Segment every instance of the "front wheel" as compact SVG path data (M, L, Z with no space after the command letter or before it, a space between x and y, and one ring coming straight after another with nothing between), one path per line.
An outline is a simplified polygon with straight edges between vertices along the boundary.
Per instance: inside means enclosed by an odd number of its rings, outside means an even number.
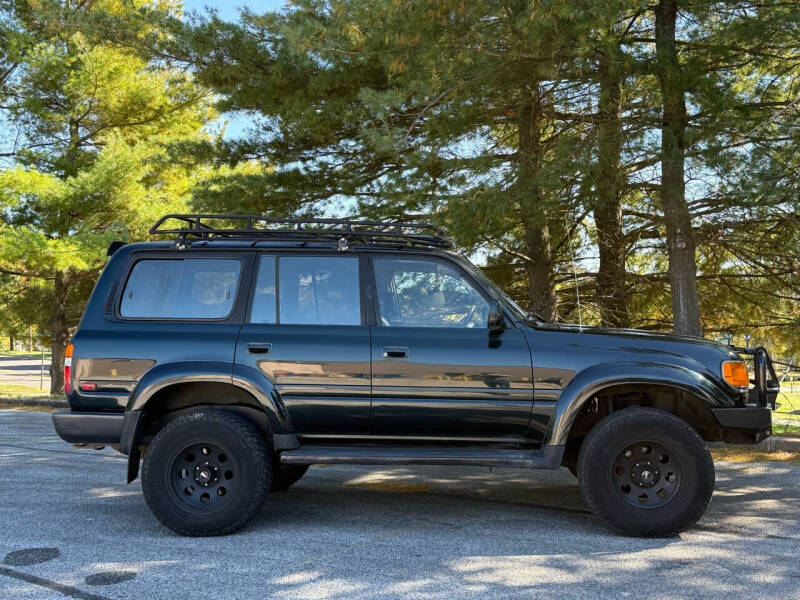
M215 409L205 409L176 418L159 431L149 446L142 472L142 486L146 502L154 514L164 525L181 534L193 536L223 535L235 532L247 523L264 504L271 485L271 461L262 436L252 424L240 416Z
M702 439L688 423L666 411L645 407L632 407L611 414L598 423L589 433L581 447L577 468L579 487L585 499L597 516L613 527L627 534L643 536L660 536L673 534L692 526L705 512L714 489L715 477L713 461Z

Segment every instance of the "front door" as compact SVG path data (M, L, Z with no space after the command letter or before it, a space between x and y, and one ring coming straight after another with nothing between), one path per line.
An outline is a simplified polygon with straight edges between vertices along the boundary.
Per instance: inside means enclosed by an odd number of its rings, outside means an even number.
M439 437L481 440L519 438L527 429L531 414L533 395L531 359L529 349L521 331L510 325L500 333L491 333L487 327L490 299L456 263L445 258L374 254L372 258L376 297L376 325L372 329L373 393L371 433L377 436Z
M298 254L262 254L259 259L248 321L242 328L237 344L236 362L258 369L272 381L286 406L297 433L309 435L368 434L370 411L370 329L363 324L363 310L360 289L360 257L352 255L329 255L311 254L306 251Z

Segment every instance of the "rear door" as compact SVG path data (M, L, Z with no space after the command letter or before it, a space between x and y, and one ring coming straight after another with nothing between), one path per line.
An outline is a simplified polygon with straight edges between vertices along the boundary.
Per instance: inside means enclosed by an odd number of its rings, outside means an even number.
M408 436L489 439L519 437L527 429L532 408L533 392L530 352L521 331L511 325L500 333L490 333L487 326L490 298L478 284L453 261L440 257L376 254L371 259L374 275L376 325L372 330L373 398L371 433L377 436Z
M364 323L364 310L361 291L361 259L354 254L302 252L264 253L258 257L250 310L237 342L236 362L258 369L272 381L287 408L296 431L307 436L344 436L368 433L370 410L370 354L369 329Z

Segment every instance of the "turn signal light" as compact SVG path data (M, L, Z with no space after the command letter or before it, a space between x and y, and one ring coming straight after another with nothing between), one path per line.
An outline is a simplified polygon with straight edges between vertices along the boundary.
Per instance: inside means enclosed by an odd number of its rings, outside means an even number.
M725 361L722 365L722 370L723 378L731 385L735 387L749 387L749 377L745 363L741 361Z
M64 388L65 394L69 394L71 391L71 374L72 358L74 350L73 344L69 343L65 350L64 369Z

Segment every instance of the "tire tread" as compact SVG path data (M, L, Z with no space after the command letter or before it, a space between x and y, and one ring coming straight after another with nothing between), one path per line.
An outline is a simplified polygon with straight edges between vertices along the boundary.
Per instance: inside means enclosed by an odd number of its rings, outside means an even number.
M271 460L262 436L250 422L238 415L218 409L203 409L176 418L159 431L150 444L147 455L152 456L160 451L160 447L168 443L173 435L186 425L200 421L214 424L218 428L226 428L233 432L243 446L247 455L246 459L254 463L256 476L255 489L251 500L236 520L223 527L201 526L197 524L188 525L175 522L164 513L158 501L158 495L164 493L159 487L160 473L151 473L152 463L145 457L142 473L142 489L149 508L161 523L180 534L190 536L208 536L227 535L240 529L251 520L263 505L270 491L271 481Z
M581 493L595 514L604 522L623 533L645 537L673 535L695 524L705 512L712 496L715 483L715 475L713 461L702 438L689 423L667 411L649 407L631 407L610 414L591 429L581 448L577 469L577 476ZM592 457L596 456L612 441L614 433L629 428L638 428L655 427L683 439L687 451L695 462L698 473L689 507L677 517L664 521L654 520L646 526L622 520L619 510L614 511L615 505L602 496L606 489L589 483L593 478Z

